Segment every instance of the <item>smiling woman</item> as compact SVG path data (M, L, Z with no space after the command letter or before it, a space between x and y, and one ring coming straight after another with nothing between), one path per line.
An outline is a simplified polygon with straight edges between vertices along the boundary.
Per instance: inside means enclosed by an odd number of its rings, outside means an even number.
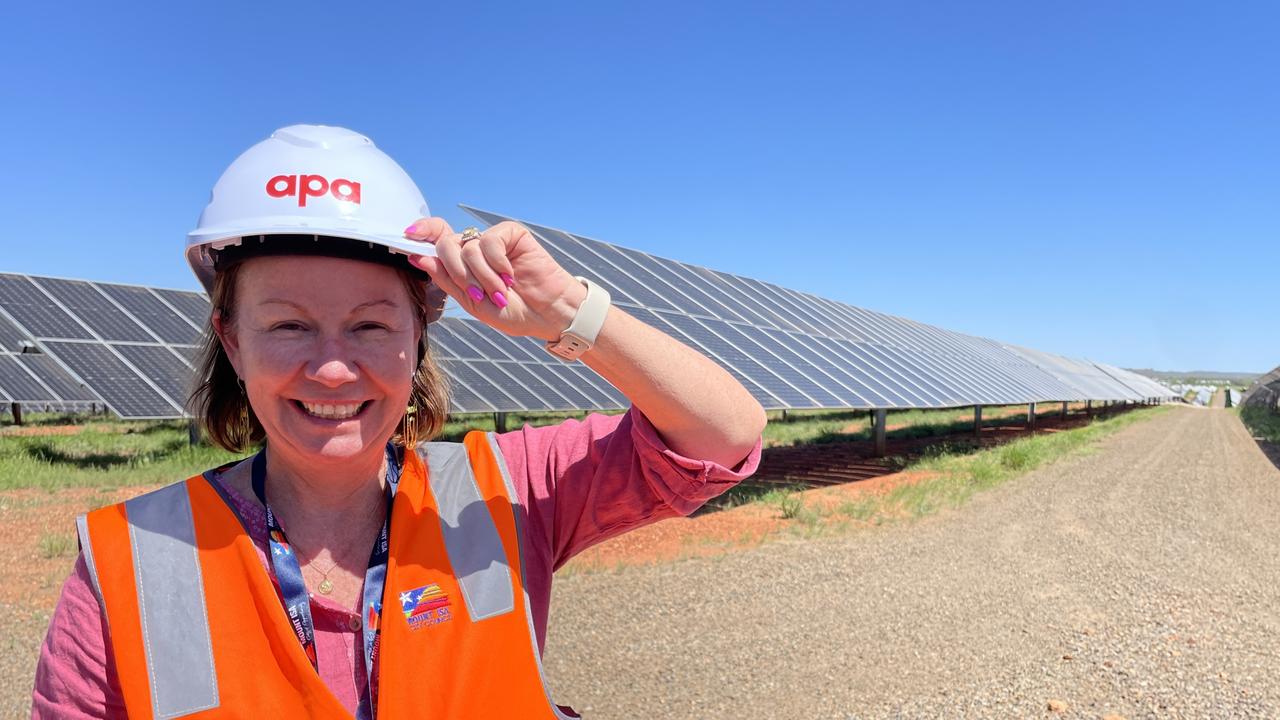
M610 305L607 290L562 269L525 228L512 222L459 234L430 213L412 181L365 137L337 128L293 125L244 153L224 174L188 243L188 259L213 301L199 383L191 404L210 438L230 450L262 449L253 457L78 518L81 553L55 610L36 673L34 717L573 718L549 699L541 671L552 573L577 552L621 532L693 510L750 474L758 463L764 412L739 383L709 359ZM440 316L446 293L477 319L506 334L540 338L558 358L585 363L632 399L628 413L506 433L470 432L462 443L431 443L448 414L447 386L428 348L426 327Z
M227 264L217 275L211 296L214 311L202 355L202 381L195 393L196 408L220 444L240 449L256 444L291 417L343 419L360 414L359 428L373 437L400 426L407 407L421 408L426 422L442 422L447 410L447 390L427 348L425 328L432 318L432 307L422 273L351 259L298 254L278 254ZM336 348L314 347L328 337L344 339L365 354L358 360L365 373L358 374L333 355ZM258 402L249 401L273 381L299 385L276 401L260 396ZM338 442L337 427L323 427L327 445ZM417 429L427 438L439 431L439 424ZM290 374L303 362L312 363L297 378ZM396 438L412 446L417 437ZM315 253L315 240L307 252Z

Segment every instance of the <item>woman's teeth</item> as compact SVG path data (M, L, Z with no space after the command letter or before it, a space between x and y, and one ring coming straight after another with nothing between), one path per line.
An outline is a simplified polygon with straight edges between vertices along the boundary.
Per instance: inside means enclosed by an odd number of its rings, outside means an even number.
M334 405L335 404L316 404L299 401L303 408L311 415L328 419L344 419L349 418L357 414L363 406L363 403Z

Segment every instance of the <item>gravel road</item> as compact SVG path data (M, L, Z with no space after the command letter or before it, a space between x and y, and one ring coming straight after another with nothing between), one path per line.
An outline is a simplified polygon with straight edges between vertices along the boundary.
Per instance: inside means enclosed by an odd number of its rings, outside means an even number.
M593 718L1105 718L1280 718L1280 471L1265 458L1234 415L1224 410L1179 408L1102 440L1096 451L1063 460L975 498L965 506L927 519L823 539L772 543L734 555L557 579L546 662L554 697Z

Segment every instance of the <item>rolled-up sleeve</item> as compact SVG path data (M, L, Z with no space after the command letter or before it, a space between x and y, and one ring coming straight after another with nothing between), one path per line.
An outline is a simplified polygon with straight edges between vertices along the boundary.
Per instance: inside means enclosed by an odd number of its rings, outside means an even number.
M732 469L711 461L686 457L670 449L649 420L635 407L620 416L592 414L582 421L570 420L554 426L528 428L499 436L499 444L508 460L521 502L528 508L531 532L541 533L550 550L552 567L556 569L574 555L595 544L626 531L665 518L688 514L752 474L760 462L760 442Z

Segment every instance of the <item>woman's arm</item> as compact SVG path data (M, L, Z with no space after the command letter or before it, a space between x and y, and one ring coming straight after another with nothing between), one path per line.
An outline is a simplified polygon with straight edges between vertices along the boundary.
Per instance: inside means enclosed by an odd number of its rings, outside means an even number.
M32 720L56 719L61 720L100 720L126 717L123 700L115 674L100 606L93 592L86 563L82 554L77 559L74 569L64 585L42 646L35 677L32 702Z
M730 468L736 466L755 446L765 425L765 414L761 406L738 381L704 355L615 307L611 307L594 345L581 359L626 395L649 420L669 447L681 455L708 460Z
M736 466L753 448L765 425L765 414L759 403L728 373L700 353L613 306L608 314L592 349L582 356L583 361L616 386L646 415L671 449L688 457L706 459L728 467ZM525 227L513 222L501 222L465 244L441 218L422 218L407 229L405 235L435 245L436 256L415 256L412 261L473 316L507 334L555 341L568 326L586 295L586 288L558 265Z

